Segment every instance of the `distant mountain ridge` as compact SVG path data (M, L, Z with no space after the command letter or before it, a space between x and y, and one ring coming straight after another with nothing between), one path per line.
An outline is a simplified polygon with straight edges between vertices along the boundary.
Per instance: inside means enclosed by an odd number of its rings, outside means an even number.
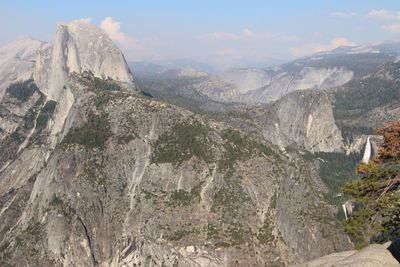
M400 43L394 42L375 45L370 45L350 47L340 47L330 51L318 53L313 55L297 59L277 66L265 68L235 68L229 69L220 74L210 74L208 78L194 81L185 85L185 91L189 88L207 96L214 101L227 102L238 102L250 104L269 103L277 100L292 91L308 89L331 89L345 84L353 79L356 79L374 71L382 64L389 61L394 61L398 58L400 50ZM157 73L147 72L146 77L152 77L158 79L163 78L161 73L169 72L165 69L151 65ZM170 75L169 78L174 78L179 79L179 75ZM139 78L142 76L139 68ZM132 66L133 72L136 66ZM196 70L200 70L193 67Z
M218 73L217 69L213 66L209 64L190 59L175 59L177 60L153 61L149 62L145 61L129 61L128 63L130 67L134 73L140 76L156 75L163 72L174 69L176 70L183 69L192 69L197 71L206 73L211 74Z
M15 41L0 47L0 100L5 92L6 87L12 83L19 80L24 79L28 79L32 76L38 51L39 51L47 47L50 44L31 38L24 37Z
M277 66L264 69L233 69L220 76L222 81L218 87L205 89L201 91L215 100L226 101L235 101L247 103L267 103L277 100L286 94L296 90L311 89L328 89L340 86L355 78L361 77L377 69L378 66L391 60L396 60L399 54L400 48L400 43L393 43L374 46L360 47L341 47L329 52L320 53ZM234 85L232 89L224 84ZM195 87L201 89L201 84Z

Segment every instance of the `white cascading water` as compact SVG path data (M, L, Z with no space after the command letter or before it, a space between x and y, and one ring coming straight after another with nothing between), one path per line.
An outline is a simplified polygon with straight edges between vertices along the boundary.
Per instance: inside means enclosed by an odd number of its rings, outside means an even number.
M364 153L362 160L363 163L368 163L369 159L370 161L371 155L371 146L370 137L368 137L367 140Z
M346 206L344 203L342 206L346 221L348 220L347 211Z

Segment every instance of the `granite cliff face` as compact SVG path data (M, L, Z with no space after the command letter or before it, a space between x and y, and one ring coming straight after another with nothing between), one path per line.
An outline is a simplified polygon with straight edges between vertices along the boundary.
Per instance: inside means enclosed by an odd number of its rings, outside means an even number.
M96 77L105 79L110 78L125 83L132 84L133 80L126 62L120 50L114 45L109 37L97 27L89 23L80 21L76 21L65 25L60 24L57 26L56 37L53 45L47 49L41 52L37 61L34 80L46 95L51 99L58 100L70 75L74 73L79 74L86 72L90 72Z
M287 148L300 149L312 152L345 152L345 146L341 131L337 126L334 116L330 96L326 91L318 90L299 90L289 94L272 104L257 107L241 106L236 107L226 114L223 115L223 119L236 127L261 134L267 140L277 145L283 150Z
M261 136L249 134L222 123L175 106L146 97L134 90L134 83L121 53L103 33L92 25L82 22L58 26L55 43L39 55L33 79L9 86L0 104L1 124L0 147L3 152L0 158L0 265L73 266L229 266L237 265L266 266L279 266L306 261L324 254L351 248L351 243L335 224L335 209L324 201L323 194L327 190L319 178L314 164L305 161L296 153L284 153ZM318 132L311 121L305 131ZM288 109L282 104L281 111ZM280 114L276 119L285 119Z
M277 144L283 148L289 146L296 147L300 147L311 152L338 152L343 151L343 140L340 129L336 126L331 104L327 93L322 91L303 90L295 92L284 97L272 105L270 109L273 115L267 117L263 134L265 138Z

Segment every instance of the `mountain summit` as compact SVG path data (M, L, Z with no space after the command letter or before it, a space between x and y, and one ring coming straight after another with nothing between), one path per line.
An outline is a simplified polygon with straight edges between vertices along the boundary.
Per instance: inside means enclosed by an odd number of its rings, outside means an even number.
M104 78L108 78L133 85L133 79L124 57L122 53L107 35L107 34L93 24L80 20L65 24L58 24L54 45L40 52L39 57L36 63L36 68L34 78L36 82L43 92L51 99L58 99L62 89L65 86L70 75L74 73L81 74L85 72L92 73L95 77Z

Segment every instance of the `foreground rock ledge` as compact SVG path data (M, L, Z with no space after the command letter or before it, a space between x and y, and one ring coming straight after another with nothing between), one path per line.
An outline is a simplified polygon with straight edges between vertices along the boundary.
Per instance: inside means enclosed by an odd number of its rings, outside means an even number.
M398 262L387 249L391 243L389 242L382 245L376 244L371 245L359 251L354 250L331 254L314 260L309 262L298 265L292 267L336 267L342 266L361 267L391 267L400 266L399 262Z

